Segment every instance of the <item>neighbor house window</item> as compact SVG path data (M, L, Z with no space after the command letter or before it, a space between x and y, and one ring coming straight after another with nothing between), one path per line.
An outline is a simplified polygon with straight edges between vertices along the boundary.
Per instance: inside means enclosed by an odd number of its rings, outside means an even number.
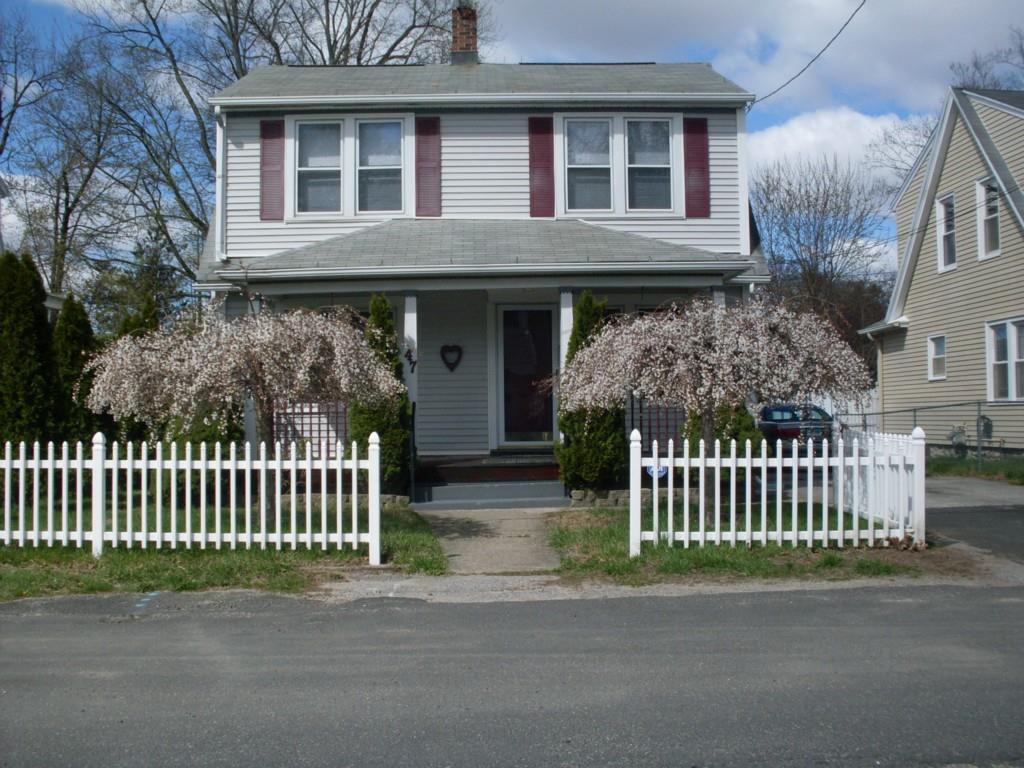
M402 210L402 123L398 121L359 121L358 126L358 140L357 162L358 212L394 212Z
M942 380L946 378L946 337L943 335L928 337L928 376L929 380Z
M978 199L979 257L984 258L998 255L1000 250L999 211L999 203L1000 195L998 187L993 178L978 183Z
M298 123L297 128L296 186L296 210L300 213L327 212L337 213L341 211L341 158L342 128L340 123Z
M612 210L611 173L611 120L579 120L573 119L565 122L566 144L566 210Z
M670 120L628 120L627 124L627 207L632 210L668 210L672 209L671 124Z
M992 323L988 326L989 361L989 391L991 400L1024 400L1024 317L1011 320Z
M955 229L955 216L954 197L950 195L938 201L937 211L938 262L940 271L953 268L956 264Z

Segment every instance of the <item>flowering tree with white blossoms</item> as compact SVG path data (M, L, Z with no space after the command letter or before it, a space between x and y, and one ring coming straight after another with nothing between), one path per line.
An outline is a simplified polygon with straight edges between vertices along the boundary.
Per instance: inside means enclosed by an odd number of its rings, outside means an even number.
M843 402L860 399L871 385L869 373L859 356L843 341L829 323L809 313L796 313L775 302L754 300L732 307L720 306L707 299L697 299L683 306L643 316L624 316L604 327L567 365L560 378L560 408L567 412L589 409L621 407L630 395L656 405L675 406L700 415L702 438L707 445L714 440L714 413L719 406L740 406L752 398L759 404L782 400L802 401L826 393Z
M85 405L95 412L109 412L118 420L130 417L146 423L153 430L175 418L187 429L202 420L225 419L251 397L262 439L275 442L275 407L284 402L379 404L398 397L405 388L377 358L366 343L356 312L346 308L321 313L305 310L251 315L225 321L213 310L194 320L180 320L171 327L140 336L123 336L92 359L86 368L95 376Z

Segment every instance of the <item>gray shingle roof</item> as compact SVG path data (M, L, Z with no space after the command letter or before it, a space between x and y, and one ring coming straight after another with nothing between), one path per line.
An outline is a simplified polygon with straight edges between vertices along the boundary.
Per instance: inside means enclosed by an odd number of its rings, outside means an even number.
M269 66L258 68L214 96L211 103L230 104L239 100L314 99L321 101L333 98L342 101L384 96L395 102L415 100L412 96L433 99L444 97L521 97L525 101L544 95L606 97L617 95L649 95L655 98L679 96L716 97L737 102L745 101L748 93L704 63L677 63L673 64L508 64L336 67Z
M430 219L396 219L350 234L246 262L243 270L236 261L216 270L216 274L229 279L267 280L310 275L316 276L415 275L528 274L586 269L595 272L657 269L676 272L738 272L755 266L753 258L721 254L644 237L572 220L557 221Z
M1024 109L1024 90L1007 90L985 89L963 89L969 94L973 93L995 101L998 101L1018 109Z

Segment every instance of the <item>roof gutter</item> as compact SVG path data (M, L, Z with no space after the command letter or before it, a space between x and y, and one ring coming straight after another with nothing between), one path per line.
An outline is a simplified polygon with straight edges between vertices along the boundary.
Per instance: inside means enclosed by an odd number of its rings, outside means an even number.
M440 265L409 267L392 267L380 266L353 268L323 267L276 269L249 268L216 271L217 276L229 282L238 281L242 282L336 278L357 279L371 277L449 277L510 276L548 274L667 274L683 272L712 273L725 273L732 277L750 269L753 265L751 261L725 260L701 262L674 262L638 264L610 264L576 263L554 265L548 264L500 264L464 266Z
M881 321L858 330L858 335L863 335L873 341L875 336L891 330L905 328L909 326L909 320L905 315L893 321Z
M351 96L335 95L270 97L266 96L250 97L215 96L209 100L210 105L222 107L247 107L326 106L415 104L442 105L463 105L544 103L561 104L579 103L634 102L675 104L679 102L710 104L745 104L754 100L755 96L749 93L624 93L520 93L498 94L400 94Z

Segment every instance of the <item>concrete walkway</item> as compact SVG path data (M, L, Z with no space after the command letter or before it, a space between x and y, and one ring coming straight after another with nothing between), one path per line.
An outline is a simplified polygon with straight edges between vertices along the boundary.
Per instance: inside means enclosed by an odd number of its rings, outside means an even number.
M554 510L543 508L516 508L512 509L448 510L418 510L419 514L427 520L439 538L444 552L448 558L451 572L457 574L533 573L553 570L559 566L559 557L547 544L546 517Z

